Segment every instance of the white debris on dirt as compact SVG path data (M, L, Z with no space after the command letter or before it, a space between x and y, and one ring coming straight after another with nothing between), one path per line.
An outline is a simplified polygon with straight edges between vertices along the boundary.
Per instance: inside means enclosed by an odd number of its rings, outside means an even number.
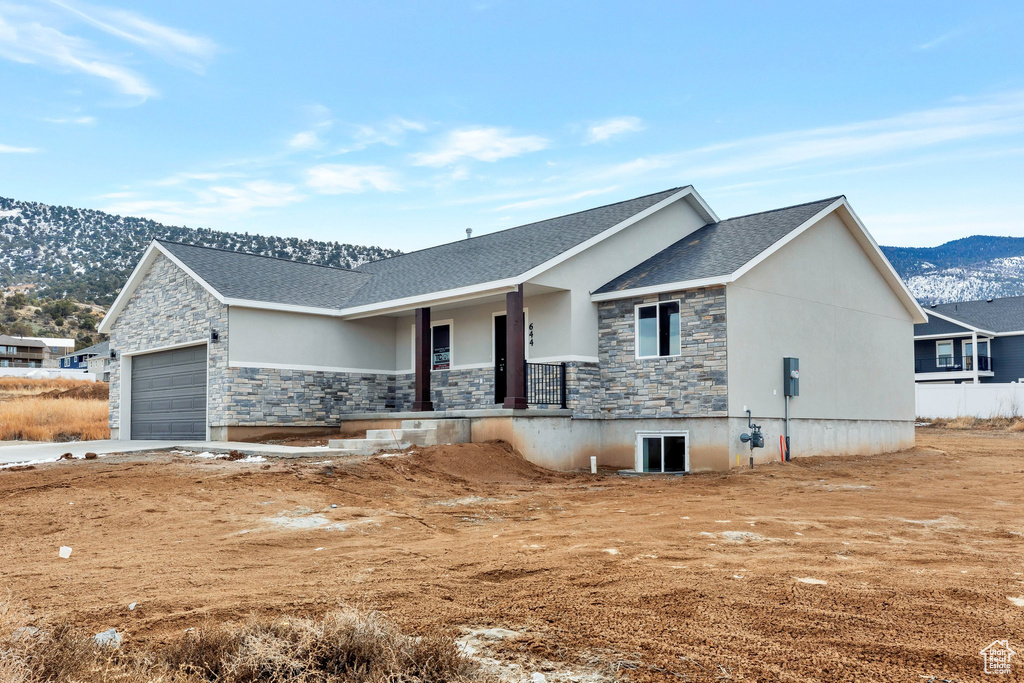
M197 453L188 451L174 451L184 455L202 459L227 459L228 455L224 453L215 453L207 451Z
M59 557L62 559L69 559L72 553L72 548L68 546L61 546L59 549Z
M1024 597L1015 597L1007 596L1007 599L1014 605L1018 607L1024 607Z
M501 502L501 499L488 497L474 496L468 496L460 498L438 501L432 504L440 506L453 507L478 504Z
M736 543L757 542L770 540L760 534L749 531L725 531L719 533L719 536L725 540Z
M588 669L576 668L572 670L563 670L564 664L545 660L530 662L527 667L520 663L502 660L494 656L490 648L501 641L520 638L528 634L504 628L496 627L470 630L457 640L457 644L463 655L475 661L485 674L489 674L506 683L605 683L620 679L609 671L603 671L598 659L594 659L595 666Z
M292 529L318 529L344 531L348 528L346 524L332 523L324 514L314 513L310 508L300 507L293 510L283 511L276 516L265 518L265 521L274 526Z
M602 551L611 555L615 555L619 554L619 550L615 548L607 548Z
M137 603L135 602L133 602L128 605L129 612L130 611L134 611L137 605Z
M122 643L123 637L115 628L112 628L95 635L94 640L98 645L115 649L120 647Z
M820 579L808 577L794 577L796 581L807 584L816 585L827 585L827 581Z
M250 455L237 461L241 463L259 463L266 462L266 458L264 456L254 455Z

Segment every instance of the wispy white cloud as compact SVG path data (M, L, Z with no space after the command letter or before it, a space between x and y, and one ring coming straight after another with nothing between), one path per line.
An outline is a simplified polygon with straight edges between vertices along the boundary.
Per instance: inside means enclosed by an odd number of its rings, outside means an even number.
M690 181L697 179L736 177L769 171L844 166L861 161L899 154L905 157L949 145L1024 132L1024 91L965 101L956 104L887 118L752 137L673 153L643 157L631 161L588 170L581 174L586 181L636 178L645 174L671 175Z
M57 71L82 73L108 81L121 93L145 100L158 94L144 77L131 69L115 63L114 59L88 41L39 23L17 11L21 18L13 23L0 13L0 56L16 62L41 66ZM0 11L12 12L10 6L3 6Z
M344 153L362 150L374 145L379 144L394 147L401 145L409 132L423 132L427 130L427 125L423 123L396 116L374 124L357 124L352 126L352 141L338 151Z
M188 33L182 30L164 25L130 11L96 6L64 0L50 0L53 4L66 10L79 19L111 35L136 45L167 61L201 72L219 49L215 42L205 37Z
M304 150L313 149L319 147L322 143L316 130L308 130L297 133L290 138L288 142L288 147L297 150Z
M644 129L644 124L640 118L633 116L622 116L601 121L593 124L588 127L585 140L586 144L591 144L606 141L613 137L626 133L640 131Z
M571 194L545 197L529 200L511 203L496 207L494 211L518 210L532 208L563 204L585 198L610 192L616 190L619 186L616 185L602 188L592 189L576 192Z
M195 223L214 223L224 219L232 219L260 208L282 207L304 200L305 196L293 184L262 180L257 180L235 185L217 185L195 189L189 198L161 198L153 199L139 198L139 193L112 193L107 197L117 200L102 208L106 211L120 215L143 216L170 224Z
M17 154L27 154L39 152L38 148L14 146L4 144L0 144L0 153Z
M514 136L506 129L495 127L475 127L459 129L450 132L440 143L435 151L414 154L412 158L414 165L440 167L468 159L489 162L494 162L499 160L545 149L549 146L549 140L539 136Z
M93 125L97 122L94 116L74 116L72 117L54 117L46 118L45 121L56 124L65 125Z
M372 190L387 192L401 190L400 184L394 172L382 166L370 165L323 164L310 168L307 172L306 182L309 187L323 194L343 194L360 193Z
M957 37L963 33L962 29L957 29L938 36L924 43L918 45L914 48L919 51L927 51L938 47Z
M0 57L24 64L34 65L58 72L83 74L107 81L116 91L143 101L160 94L146 77L125 62L131 56L100 47L97 43L82 36L78 30L89 26L142 49L168 62L201 72L219 48L209 39L160 24L139 14L123 10L88 5L67 0L51 0L50 4L19 5L6 3L0 4Z
M245 177L244 173L236 172L218 172L180 172L153 182L152 184L158 186L171 186L180 185L196 181L207 182L214 182L228 179Z

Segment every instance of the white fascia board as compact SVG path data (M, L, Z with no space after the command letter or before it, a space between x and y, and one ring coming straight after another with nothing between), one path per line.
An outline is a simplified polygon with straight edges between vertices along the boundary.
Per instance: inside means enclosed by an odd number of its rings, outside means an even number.
M729 275L669 283L596 294L591 295L591 302L598 302L645 296L674 291L679 291L708 286L730 284L735 278Z
M940 334L918 335L913 336L915 340L923 340L946 339L957 337L970 336L974 333L971 331L965 331L961 332L955 332Z
M97 328L98 333L110 334L110 327L121 311L141 279L151 264L156 247L155 239L147 248L142 257L136 265L125 284Z
M225 298L222 303L230 307L297 313L330 317L340 317L341 312L337 309L304 306L260 301L254 300L231 298Z
M932 310L925 311L928 316L934 316L941 319L955 324L959 326L967 328L968 330L990 335L995 335L996 333L992 332L970 324L958 319L953 318L947 315L936 312Z
M851 220L859 231L854 231L854 235L862 245L867 247L868 256L872 259L894 291L902 301L906 309L911 313L913 322L919 324L927 322L926 312L911 292L904 281L893 267L859 217L850 205L846 198L840 198L839 216L848 224Z
M497 294L503 294L516 290L521 281L517 278L509 278L504 280L494 281L471 286L432 293L339 310L337 314L346 319L355 319L408 311L427 305L437 306L476 299Z
M110 334L110 328L143 278L155 260L158 253L166 257L173 263L197 282L220 302L225 304L225 298L211 286L154 239L147 248L142 257L133 270L126 283L96 330L105 334Z

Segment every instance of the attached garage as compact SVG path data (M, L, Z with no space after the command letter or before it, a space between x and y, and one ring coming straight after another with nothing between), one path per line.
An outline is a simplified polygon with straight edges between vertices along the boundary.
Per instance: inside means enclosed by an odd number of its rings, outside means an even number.
M207 345L198 345L184 348L133 356L131 362L131 439L166 439L205 440L207 420Z

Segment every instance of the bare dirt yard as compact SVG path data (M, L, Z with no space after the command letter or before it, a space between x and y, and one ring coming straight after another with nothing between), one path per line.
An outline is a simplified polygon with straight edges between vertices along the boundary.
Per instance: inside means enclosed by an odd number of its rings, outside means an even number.
M917 449L890 456L804 459L725 474L639 478L547 473L517 458L502 444L432 448L388 457L324 461L230 462L167 454L119 456L0 472L0 573L3 590L30 610L28 621L59 616L94 633L114 627L125 635L125 647L159 647L191 627L287 616L318 617L341 606L381 611L405 632L422 635L445 631L466 635L478 653L522 667L505 670L554 680L985 681L979 651L997 638L1024 652L1024 434L930 428L919 428ZM999 680L1022 680L1023 653L1012 674ZM57 558L61 545L73 547L70 559Z

